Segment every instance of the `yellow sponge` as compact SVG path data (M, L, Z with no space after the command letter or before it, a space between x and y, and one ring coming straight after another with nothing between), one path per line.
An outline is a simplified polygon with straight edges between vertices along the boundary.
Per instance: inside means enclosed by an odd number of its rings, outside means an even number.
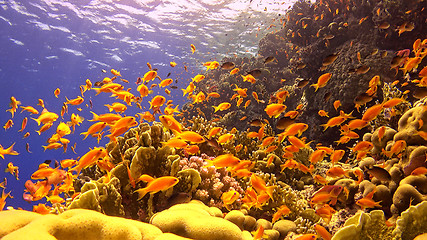
M160 229L150 224L128 219L108 216L95 211L82 209L75 209L66 211L61 214L57 215L50 214L46 215L40 215L36 213L18 210L13 210L0 212L0 237L4 240L18 240L23 239L30 240L34 239L53 240L71 240L75 239L94 240L153 240L163 233Z

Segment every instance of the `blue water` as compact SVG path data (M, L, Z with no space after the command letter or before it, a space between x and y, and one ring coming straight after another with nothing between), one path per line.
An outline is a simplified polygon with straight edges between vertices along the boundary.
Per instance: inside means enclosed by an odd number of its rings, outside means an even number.
M148 71L147 62L157 69L160 77L165 78L168 73L172 73L170 77L178 80L178 89L172 89L172 96L167 96L162 89L154 88L154 93L143 100L142 106L148 110L148 100L158 94L165 96L167 100L172 99L174 104L182 106L188 100L183 98L180 88L185 88L191 78L203 69L202 63L231 55L242 57L256 57L258 41L268 32L280 28L280 23L274 21L279 13L283 14L292 1L168 1L146 1L80 0L76 1L56 0L0 0L0 123L2 127L12 116L7 111L11 96L22 102L22 106L30 105L41 111L41 107L37 106L38 98L43 99L48 110L59 114L66 96L71 99L80 95L79 85L84 85L87 78L94 83L112 75L108 72L112 68L121 71L123 78L131 82L122 84L137 96L135 81ZM28 203L23 200L24 184L37 169L39 164L47 160L59 160L82 156L91 148L104 145L109 141L105 137L99 144L90 136L85 141L79 133L87 130L92 122L85 121L92 118L90 110L100 114L109 111L103 104L112 103L116 100L105 94L96 95L94 91L84 93L85 101L81 106L69 106L69 113L64 115L64 119L59 118L50 129L39 136L35 131L39 128L28 112L21 113L19 108L13 119L14 126L6 131L2 128L0 132L0 144L5 148L16 142L14 149L20 154L16 156L6 155L4 160L0 159L0 182L7 178L6 192L10 191L14 199L7 198L6 206L28 209L40 202L44 203L45 199L36 202ZM46 140L54 133L60 121L68 122L72 113L77 113L86 119L81 126L76 128L76 133L66 136L71 141L70 145L77 144L75 155L69 147L65 154L62 149L43 151L42 145L47 145ZM9 162L19 167L19 180L10 174L3 171ZM125 112L128 116L141 111L134 104ZM21 123L25 116L29 118L26 130L20 134ZM53 91L59 87L61 91L59 98L55 98ZM197 49L196 54L191 54L190 46L191 42ZM169 61L174 61L179 65L174 68L169 66ZM22 138L26 131L31 132L27 139ZM93 108L86 106L90 99L93 103ZM269 24L277 24L275 28L268 29ZM25 151L28 142L31 153ZM188 72L184 71L183 65L188 66ZM80 113L76 107L83 108Z

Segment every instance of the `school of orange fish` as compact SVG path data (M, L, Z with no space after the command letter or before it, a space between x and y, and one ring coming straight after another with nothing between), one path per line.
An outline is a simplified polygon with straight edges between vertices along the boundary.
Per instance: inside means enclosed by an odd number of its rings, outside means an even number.
M30 118L41 128L36 132L40 135L53 126L57 120L69 116L69 121L61 121L56 126L56 131L48 138L45 150L67 149L69 145L74 148L66 136L75 133L84 119L76 113L68 114L68 106L81 106L85 100L84 94L88 91L94 91L98 94L109 94L117 100L111 104L106 104L109 113L99 114L93 112L92 124L87 130L80 133L85 139L90 136L99 140L106 136L110 142L116 142L117 138L133 127L144 121L151 122L156 121L156 115L165 128L171 131L174 136L162 145L182 149L189 155L201 154L198 145L206 141L213 141L217 144L225 144L233 140L235 130L221 134L226 129L221 127L212 127L206 136L187 129L174 117L181 114L178 107L161 95L151 96L153 87L164 88L166 94L170 96L169 88L174 81L170 78L162 80L148 62L149 71L136 81L138 94L134 95L131 88L125 90L125 86L117 81L128 84L119 71L111 69L112 76L94 84L88 79L80 88L82 94L73 99L66 98L60 113L51 112L45 108L43 100L38 99L38 107L25 106L17 99L10 97L10 111L11 117L2 127L6 130L13 126L13 118L19 107L22 113L37 116ZM311 174L319 162L329 159L331 166L327 171L325 176L313 175L314 182L324 186L313 195L309 202L319 216L328 223L335 212L334 207L341 192L346 193L347 189L336 185L328 185L329 179L349 176L349 172L358 177L357 184L363 180L363 172L359 170L345 169L336 164L344 157L345 150L317 145L309 157L310 167L295 160L294 153L304 148L312 148L307 140L300 135L310 127L306 124L301 122L293 122L282 128L283 132L272 135L265 134L265 127L269 124L269 120L261 120L256 124L260 130L246 133L248 137L254 139L267 154L281 147L284 152L282 158L285 163L281 165L282 172L286 168ZM107 183L110 177L110 171L116 166L109 161L108 153L104 147L94 147L81 157L61 160L59 166L55 168L43 162L25 183L26 190L22 197L27 201L36 201L44 198L52 204L65 204L65 198L74 198L80 194L74 191L73 182L83 169L96 165L105 173ZM236 191L225 192L221 198L226 208L240 198L246 208L260 208L273 199L274 185L270 186L260 177L252 171L254 163L249 160L240 159L229 152L212 159L207 166L213 165L217 168L227 168L233 176L250 179L250 187L246 189L244 196L240 196ZM341 137L336 141L337 145L346 143L353 139L359 139L359 135L352 130L365 128L385 109L393 111L394 107L406 101L404 97L387 99L366 109L361 119L353 119L351 113L340 112L339 116L330 116L325 110L319 109L318 115L329 119L323 125L324 129L336 127L340 127ZM287 112L286 99L289 94L286 90L276 93L274 102L265 103L255 91L248 95L247 89L234 84L236 94L227 102L223 102L213 107L215 113L221 114L227 111L235 99L237 108L245 101L242 107L246 109L251 104L250 96L259 103L265 104L265 112L271 118L282 116L294 119L298 116L301 106ZM427 53L427 39L417 39L413 44L413 49L408 53L403 53L393 60L391 67L406 74L417 70ZM171 187L178 183L178 178L171 176L154 178L145 174L134 180L129 174L133 188L140 181L148 182L145 188L135 189L141 199L148 193L153 194ZM196 92L197 84L206 78L208 74L197 74L182 92L194 103L208 102L210 98L220 98L221 94L212 91L206 95L203 91ZM232 61L221 64L215 60L203 63L207 72L214 69L228 70L240 80L242 85L246 82L253 84L257 80L252 74L238 75L239 69ZM358 141L356 145L349 149L360 160L368 155L374 144L368 141ZM134 104L141 109L141 102L150 97L150 110L132 116L126 116L126 109ZM371 101L382 81L378 75L371 79L366 91L367 100ZM406 148L406 141L400 140L395 143L389 151L383 150L383 154L389 158L400 154ZM374 191L356 202L362 209L379 207L381 203L372 201ZM326 86L329 80L334 77L331 73L324 73L311 86L317 90ZM427 87L427 66L417 72L420 79L411 81L422 87ZM283 205L273 214L273 223L290 213L289 207ZM8 147L0 146L0 157L5 158L9 155L18 155L12 145ZM7 197L13 197L4 191L8 184L4 181L0 185L3 189L0 201L0 210L4 209ZM47 214L53 208L45 204L37 204L32 211ZM316 232L325 239L330 239L331 235L322 225L315 225ZM6 171L18 178L19 168L9 161ZM410 24L405 24L396 28L399 34L412 30ZM331 65L337 55L325 57L323 66ZM29 119L25 116L18 132L24 133ZM261 226L254 234L254 239L261 239L263 230ZM362 100L354 105L358 110L369 101ZM307 233L299 239L315 239L316 235ZM245 150L245 146L236 143L235 152ZM413 174L427 174L426 169L416 169ZM337 111L340 106L340 101L335 101L333 105ZM58 87L53 94L58 98L61 92ZM418 134L427 140L427 133L420 131ZM380 130L379 138L383 137L385 130L385 126ZM194 54L197 48L191 43L191 50ZM267 165L272 163L274 157L269 157ZM174 62L170 62L171 68L178 65ZM265 60L266 63L276 60L271 58ZM31 133L25 132L24 139ZM388 28L389 24L378 28ZM367 69L357 69L363 73Z

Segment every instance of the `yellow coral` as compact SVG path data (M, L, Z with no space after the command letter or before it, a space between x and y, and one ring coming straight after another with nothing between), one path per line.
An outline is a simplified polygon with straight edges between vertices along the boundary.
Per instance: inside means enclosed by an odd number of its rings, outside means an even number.
M119 240L151 240L162 234L161 230L154 226L143 222L116 217L107 216L95 211L80 209L75 209L66 211L58 215L49 214L45 215L19 210L13 210L0 212L0 225L2 226L0 232L0 238L4 240L17 240L24 239L28 240L35 239L52 240L56 239L61 240L75 239L96 240L111 240L115 239Z

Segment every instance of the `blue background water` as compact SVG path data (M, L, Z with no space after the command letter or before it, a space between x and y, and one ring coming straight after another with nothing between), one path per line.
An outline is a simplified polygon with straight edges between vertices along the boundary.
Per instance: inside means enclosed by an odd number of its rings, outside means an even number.
M178 80L178 89L172 91L172 97L167 96L163 89L155 88L153 94L143 100L143 107L149 108L148 100L159 93L180 106L185 102L180 89L185 87L193 76L203 70L202 62L223 58L229 55L256 57L257 45L259 40L265 33L280 28L280 23L276 20L279 13L283 14L292 2L258 1L147 1L80 0L76 1L54 0L28 0L22 1L0 0L0 122L2 126L12 117L7 111L11 96L22 102L22 106L31 105L41 111L41 107L36 105L39 98L43 99L48 110L59 114L66 95L70 100L80 95L79 85L84 85L87 78L94 83L112 75L108 72L112 68L121 71L123 78L129 80L129 84L124 84L125 88L131 87L133 93L137 95L135 81L148 70L147 62L159 70L160 77L165 78L168 72L172 72L171 78ZM109 111L104 105L116 101L107 94L95 95L93 90L84 94L85 102L81 105L82 111L78 112L76 106L69 106L69 113L58 119L50 130L39 135L34 131L39 128L34 120L37 116L18 110L13 119L14 126L8 130L0 129L0 144L5 148L16 142L14 149L20 154L16 156L6 155L4 160L0 159L0 182L7 178L6 192L12 191L13 200L8 198L6 206L20 207L30 209L39 202L45 202L45 199L29 204L22 199L24 184L43 161L76 158L87 152L89 147L102 146L108 142L106 137L98 145L95 139L88 137L85 141L79 133L87 130L91 123L86 121L76 129L76 133L66 136L71 141L70 146L77 142L76 155L69 148L65 154L62 149L43 151L42 145L47 145L46 141L54 132L60 121L68 122L72 113L77 113L87 120L92 118L89 108L85 106L91 98L93 105L93 111L99 114ZM19 167L19 182L11 174L3 172L9 161ZM21 122L24 117L29 117L27 128L20 134ZM126 112L127 116L141 111L133 105ZM195 54L191 54L190 47L191 42L198 48ZM55 98L53 91L59 87L61 91L59 98ZM169 61L174 61L179 65L174 68L169 66ZM31 134L27 139L22 138L27 130ZM25 150L26 143L30 145L31 154ZM268 30L268 26L273 23L278 26ZM184 65L188 66L188 73L183 70Z

